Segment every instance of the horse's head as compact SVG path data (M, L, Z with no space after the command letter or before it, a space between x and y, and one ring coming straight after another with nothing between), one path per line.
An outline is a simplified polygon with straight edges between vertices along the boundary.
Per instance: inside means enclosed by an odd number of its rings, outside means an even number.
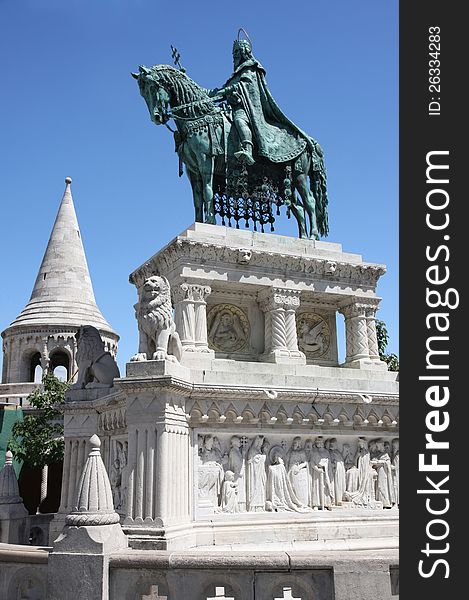
M166 123L172 116L176 119L191 119L198 118L214 111L215 107L206 90L202 88L184 72L168 65L157 65L150 68L139 66L139 73L132 73L133 77L138 81L141 95L145 99L152 121L157 125ZM169 108L173 109L173 116Z
M149 68L142 66L139 67L139 73L132 73L132 75L138 82L141 95L145 100L152 120L156 125L165 124L171 117L169 109L171 98L170 79L165 74L166 69L175 70L171 67L166 65L159 65Z

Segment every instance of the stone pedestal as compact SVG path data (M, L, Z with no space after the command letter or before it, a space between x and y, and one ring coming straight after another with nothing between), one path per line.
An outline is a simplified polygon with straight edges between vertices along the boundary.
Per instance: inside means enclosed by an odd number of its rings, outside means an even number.
M95 427L102 440L102 458L109 471L114 502L131 547L142 549L182 549L199 545L274 542L362 538L397 535L397 507L386 513L383 505L397 506L394 491L389 498L381 498L384 489L395 490L393 442L398 436L398 374L388 372L378 357L375 318L379 302L374 289L385 267L364 262L359 255L342 252L340 245L194 224L129 276L140 291L148 277L165 277L171 287L175 323L183 349L181 359L136 361L127 365L126 376L116 380L113 393L103 397L84 397L65 405L65 474L61 512L66 515L77 465L84 459L86 438ZM345 314L347 351L345 365L338 365L336 313ZM376 484L380 465L388 487Z

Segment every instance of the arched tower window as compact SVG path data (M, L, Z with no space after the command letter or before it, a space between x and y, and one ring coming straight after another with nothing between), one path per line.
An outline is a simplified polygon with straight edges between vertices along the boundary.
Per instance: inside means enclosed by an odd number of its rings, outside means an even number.
M57 378L63 381L67 381L70 377L70 358L68 354L61 350L59 350L52 353L50 357L49 368Z
M41 355L39 352L35 352L35 353L31 355L29 365L29 381L31 382L40 383L42 380L43 370L41 364Z

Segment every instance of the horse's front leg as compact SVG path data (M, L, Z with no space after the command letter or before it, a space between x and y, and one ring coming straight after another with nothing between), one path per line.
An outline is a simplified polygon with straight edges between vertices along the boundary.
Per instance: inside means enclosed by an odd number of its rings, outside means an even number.
M203 213L203 207L204 201L202 187L202 182L200 176L192 171L186 168L187 173L191 184L192 189L194 206L195 212L195 221L202 223L204 222Z
M214 157L204 154L199 157L200 171L202 182L202 189L204 204L205 217L204 222L210 224L216 224L214 209L213 190Z

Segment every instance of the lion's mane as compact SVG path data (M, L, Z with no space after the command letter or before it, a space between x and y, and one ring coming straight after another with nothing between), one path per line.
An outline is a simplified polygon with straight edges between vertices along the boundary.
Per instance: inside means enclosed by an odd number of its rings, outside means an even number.
M76 358L78 366L85 361L93 361L104 352L104 343L101 338L98 330L92 326L86 325L80 327L77 334L78 340Z

